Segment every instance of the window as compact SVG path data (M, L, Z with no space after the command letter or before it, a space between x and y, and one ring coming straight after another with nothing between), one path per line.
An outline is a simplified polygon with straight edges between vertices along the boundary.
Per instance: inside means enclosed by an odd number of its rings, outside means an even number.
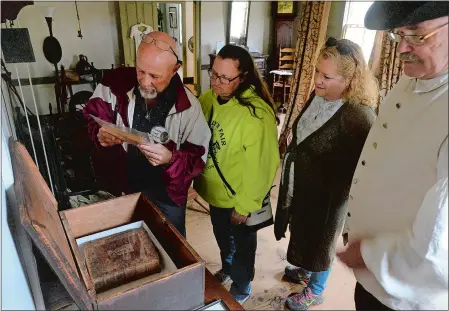
M343 33L342 37L350 40L356 43L361 46L365 59L368 63L374 43L376 31L372 30L369 30L364 27L364 19L367 11L373 2L363 1L347 1L344 21L343 26Z
M230 7L230 17L229 23L230 27L229 32L228 43L238 45L246 45L247 43L248 24L250 3L249 1L233 1L229 3Z

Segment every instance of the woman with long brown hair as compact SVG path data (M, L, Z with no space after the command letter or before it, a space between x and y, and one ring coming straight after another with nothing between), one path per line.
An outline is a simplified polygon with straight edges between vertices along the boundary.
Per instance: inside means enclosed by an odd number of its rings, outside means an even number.
M226 45L219 52L210 71L210 76L212 88L203 94L199 99L212 133L209 155L204 171L194 182L195 189L210 205L211 222L221 256L222 268L216 275L222 284L232 279L231 293L241 305L249 296L251 292L250 283L253 279L257 244L257 232L248 229L245 223L249 214L261 209L263 201L271 188L280 161L278 149L276 119L272 99L266 85L260 77L249 53L243 48L232 45Z
M295 266L286 266L285 273L290 280L300 283L304 286L303 291L288 298L287 305L291 310L306 310L312 305L322 303L322 296L334 256L336 243L341 233L347 213L346 205L353 175L368 133L375 119L375 110L378 98L378 89L376 81L365 62L361 48L350 40L329 38L319 54L315 72L315 89L294 124L292 131L293 137L284 157L277 211L275 221L275 234L277 241L283 237L289 223L291 233L287 256L287 261Z

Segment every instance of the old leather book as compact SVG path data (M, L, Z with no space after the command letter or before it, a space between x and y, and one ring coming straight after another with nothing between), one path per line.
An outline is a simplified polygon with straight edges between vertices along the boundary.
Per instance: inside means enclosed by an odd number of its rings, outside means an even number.
M86 243L84 247L84 252L86 264L90 275L94 283L95 289L98 292L104 291L140 278L148 276L161 271L159 256L157 250L145 229L139 228L118 233L110 236Z

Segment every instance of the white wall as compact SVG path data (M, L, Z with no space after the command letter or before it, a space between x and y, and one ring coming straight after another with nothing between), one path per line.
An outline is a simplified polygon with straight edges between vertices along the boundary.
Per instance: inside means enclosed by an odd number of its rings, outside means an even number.
M17 239L16 230L11 230L8 223L7 205L12 203L7 201L7 192L9 199L13 193L13 176L7 142L10 134L4 108L5 106L2 100L2 112L1 119L2 123L1 132L2 132L1 139L1 193L1 259L2 257L1 266L1 304L2 310L34 310L35 306L25 272L20 260L18 250L13 240Z
M271 1L252 1L250 6L250 10L248 30L248 34L247 45L250 51L256 51L260 53L266 54L269 52L270 34L272 31L273 23L272 25L271 8Z
M201 2L201 9L201 65L209 65L210 61L209 54L215 52L215 46L217 41L226 41L226 27L227 7L228 3L224 1L213 1L209 2ZM201 90L204 92L209 89L210 83L208 75L206 70L201 70Z
M81 24L83 38L77 38L77 25L78 25L74 1L60 2L37 2L22 9L15 24L29 29L30 36L36 60L36 62L29 65L31 77L46 77L54 75L54 66L45 59L42 49L43 41L49 34L48 27L40 7L45 6L55 6L53 21L53 33L60 43L62 48L62 58L58 68L62 65L66 68L74 67L78 61L80 53L87 56L88 60L94 63L95 68L111 68L111 64L119 65L119 52L117 18L116 6L114 2L77 2ZM56 101L54 93L54 85L36 85L34 89L40 113L48 114L48 103L51 102L55 112L56 110ZM23 87L28 106L34 108L29 87ZM20 78L28 78L27 67L23 64L18 64ZM13 78L17 78L14 66L8 65L9 70L13 73ZM87 85L73 88L75 92L81 89L92 89Z

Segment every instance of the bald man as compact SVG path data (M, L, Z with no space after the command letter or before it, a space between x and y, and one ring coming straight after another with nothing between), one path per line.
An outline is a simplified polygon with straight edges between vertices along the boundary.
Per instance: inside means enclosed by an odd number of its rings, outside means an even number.
M97 87L83 112L88 121L88 132L97 147L93 160L95 170L102 188L114 194L142 192L162 211L183 236L185 236L185 208L188 190L194 178L202 172L208 154L207 150L211 134L200 105L196 98L183 84L177 72L181 65L174 39L167 34L162 32L151 32L144 37L137 51L136 68L128 67L117 68L107 75ZM122 126L130 127L143 132L150 132L153 127L158 126L165 127L171 140L165 144L150 143L135 146L123 142L120 138L110 135L92 119L89 114L96 116L103 120Z

